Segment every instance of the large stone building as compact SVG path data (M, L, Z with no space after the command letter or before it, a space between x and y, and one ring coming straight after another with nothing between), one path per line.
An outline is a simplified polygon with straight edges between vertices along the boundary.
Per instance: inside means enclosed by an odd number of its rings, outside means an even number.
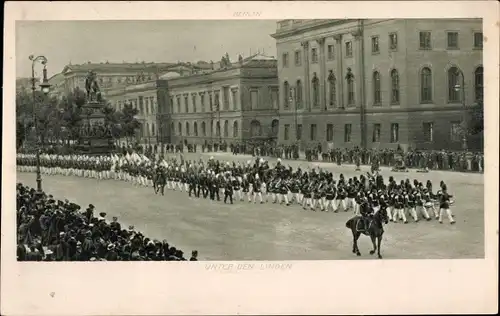
M51 85L50 89L49 96L54 97L60 99L64 96L66 91L65 84L65 79L63 73L59 73L52 76L52 77L48 79L49 84Z
M370 20L285 20L277 22L277 32L271 35L277 41L279 82L281 94L279 112L280 119L279 140L283 143L292 143L298 139L303 146L313 143L321 143L324 148L362 146L368 148L395 148L399 144L403 147L444 149L460 149L462 145L460 129L465 107L473 107L482 99L483 82L482 47L482 23L480 19L398 19ZM480 142L469 142L469 148Z
M200 144L215 142L235 143L239 141L255 138L276 138L278 131L278 117L279 91L276 59L258 54L245 59L239 58L238 62L222 66L218 69L204 74L195 74L188 76L173 76L166 79L158 80L158 95L160 138L163 142L172 143L186 142Z

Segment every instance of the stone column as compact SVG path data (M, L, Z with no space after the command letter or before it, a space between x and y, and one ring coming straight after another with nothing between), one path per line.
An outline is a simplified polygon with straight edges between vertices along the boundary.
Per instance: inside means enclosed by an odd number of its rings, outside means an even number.
M356 61L355 79L356 85L356 92L357 96L356 103L360 110L360 126L361 138L360 142L361 148L367 148L367 132L366 107L366 100L365 81L366 75L364 71L364 66L365 62L364 55L365 54L364 45L363 29L361 27L351 34L355 37L356 47L355 55Z
M353 72L355 75L355 103L356 107L362 107L363 103L363 82L365 79L363 68L363 60L362 33L359 29L351 33L355 40L353 44L353 48L354 52L353 53L355 60Z
M309 50L309 41L305 41L300 43L303 48L304 62L304 90L303 101L304 105L303 108L309 110L307 111L311 111L310 86L311 87L310 77Z
M325 38L321 38L316 40L319 45L318 49L319 51L319 87L319 95L320 93L319 101L321 109L321 111L325 111L326 109L326 84L325 86L326 80L326 67L325 44Z
M336 42L336 57L337 71L335 75L336 76L337 92L337 102L338 108L345 108L344 97L344 72L343 68L344 62L342 40L342 34L338 34L333 36Z

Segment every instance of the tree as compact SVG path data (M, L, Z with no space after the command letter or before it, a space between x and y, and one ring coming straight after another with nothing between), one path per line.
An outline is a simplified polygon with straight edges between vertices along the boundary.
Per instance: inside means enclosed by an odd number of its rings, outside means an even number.
M124 116L122 112L116 111L116 109L112 107L110 103L106 103L106 105L103 111L105 115L105 125L110 131L113 138L120 138L122 135L123 130L122 129L122 124L123 118Z
M16 148L18 148L22 147L23 144L26 136L26 128L22 122L16 120Z
M58 124L57 105L57 99L53 97L48 97L40 91L35 91L34 94L29 93L25 90L21 90L16 93L16 128L24 130L24 135L33 128L34 124L33 118L33 113L35 113L38 131L40 139L43 145L47 137L51 137Z
M82 106L85 104L86 100L85 92L77 88L62 98L59 105L63 112L62 117L62 125L66 130L69 136L67 140L69 144L69 140L78 140L80 136L80 127L82 119Z
M483 133L484 129L484 104L483 100L479 100L477 104L478 105L470 108L468 118L469 116L468 129L468 134L471 135L475 135Z
M126 103L121 113L120 123L122 132L122 136L127 137L127 142L132 141L136 134L137 129L141 128L141 123L134 117L140 112L129 103Z

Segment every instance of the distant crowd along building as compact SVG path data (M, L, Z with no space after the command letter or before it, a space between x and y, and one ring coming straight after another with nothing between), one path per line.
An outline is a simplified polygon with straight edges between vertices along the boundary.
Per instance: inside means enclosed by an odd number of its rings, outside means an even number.
M481 19L397 19L369 20L283 20L278 22L276 33L271 35L277 42L279 83L281 91L279 113L280 122L279 139L281 143L290 144L297 141L304 146L311 144L321 144L323 148L336 147L396 148L399 143L402 147L444 149L462 149L461 123L465 115L464 107L476 106L483 97L482 24ZM468 147L481 146L479 141L468 141ZM465 83L462 87L462 73Z

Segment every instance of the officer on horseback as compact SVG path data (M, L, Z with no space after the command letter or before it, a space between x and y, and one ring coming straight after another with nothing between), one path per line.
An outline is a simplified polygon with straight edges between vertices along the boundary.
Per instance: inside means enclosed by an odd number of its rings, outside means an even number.
M363 200L360 206L360 212L362 220L362 221L359 222L362 223L362 228L358 227L358 231L363 232L367 232L371 220L374 213L373 209L367 200Z

